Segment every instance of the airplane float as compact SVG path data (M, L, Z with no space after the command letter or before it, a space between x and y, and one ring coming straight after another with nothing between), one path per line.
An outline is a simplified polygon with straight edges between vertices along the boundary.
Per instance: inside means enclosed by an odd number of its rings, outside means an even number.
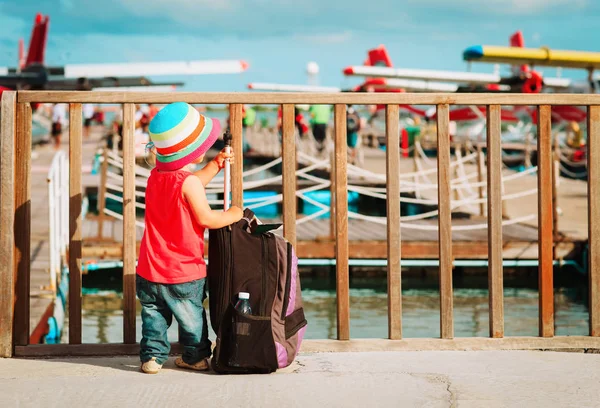
M27 55L24 54L23 40L19 40L19 59L17 67L0 67L0 94L5 90L92 90L108 87L143 87L147 90L157 90L182 85L182 83L154 83L146 76L176 75L227 74L235 74L243 72L248 69L248 64L241 60L224 60L157 62L102 64L76 64L61 66L45 66L45 55L49 24L49 17L38 14L35 18Z

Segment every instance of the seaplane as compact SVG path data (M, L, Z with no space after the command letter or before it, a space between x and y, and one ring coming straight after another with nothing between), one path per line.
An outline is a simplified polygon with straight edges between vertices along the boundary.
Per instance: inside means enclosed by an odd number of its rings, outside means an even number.
M134 88L139 89L157 91L171 90L184 84L178 82L156 83L147 78L151 76L178 75L231 74L242 73L248 69L248 63L242 60L169 61L165 62L80 64L72 64L61 66L46 66L45 61L45 55L50 18L38 13L35 18L28 49L27 55L25 55L23 38L19 42L18 63L16 67L0 67L0 94L5 90L95 90L104 88L112 89L117 88L121 90Z
M510 37L510 47L484 46L480 45L468 47L463 54L463 59L468 62L507 63L512 66L511 76L501 76L497 67L494 73L480 73L438 70L411 69L395 68L390 65L377 66L367 65L346 67L343 71L344 75L393 80L408 80L420 83L424 91L433 84L433 88L440 88L438 84L452 85L450 92L511 92L534 93L557 91L570 93L579 92L589 92L600 88L600 80L592 75L594 69L600 66L600 53L573 51L553 51L547 48L537 49L524 48L523 32L518 31ZM583 68L590 72L587 82L558 77L546 77L533 69L535 65L562 68Z
M439 92L453 92L457 89L453 84L449 84L438 82L430 82L418 81L401 78L385 78L365 75L367 77L363 83L354 87L344 89L340 87L328 86L321 86L314 83L319 70L318 65L313 62L309 62L306 70L309 77L309 84L295 84L259 83L257 82L248 84L248 89L260 91L293 92L323 92L327 93L346 92L397 92L416 91ZM368 67L393 67L392 62L385 46L381 46L367 51L367 56L363 66Z

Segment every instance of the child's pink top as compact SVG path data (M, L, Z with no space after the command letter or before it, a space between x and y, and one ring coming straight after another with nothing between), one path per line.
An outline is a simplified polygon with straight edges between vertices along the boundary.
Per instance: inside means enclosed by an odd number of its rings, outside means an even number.
M149 177L146 192L145 230L141 244L137 270L137 274L152 282L170 284L187 282L206 277L206 264L204 258L204 228L198 224L187 201L182 196L182 185L186 178L194 175L186 171L161 172L153 168Z

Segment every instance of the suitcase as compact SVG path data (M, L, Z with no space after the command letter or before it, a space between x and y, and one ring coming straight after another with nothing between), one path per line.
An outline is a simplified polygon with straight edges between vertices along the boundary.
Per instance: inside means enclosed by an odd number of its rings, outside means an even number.
M207 270L211 324L217 336L212 362L213 369L219 373L270 373L291 364L298 353L307 325L304 315L297 257L291 244L282 237L273 232L280 224L262 225L252 211L246 208L243 219L230 226L209 231L208 257L209 261ZM235 308L238 292L246 292L250 294L251 315L240 314ZM225 179L225 194L228 198L228 169L226 164ZM233 355L237 356L236 364L231 364ZM226 209L229 203L225 200Z

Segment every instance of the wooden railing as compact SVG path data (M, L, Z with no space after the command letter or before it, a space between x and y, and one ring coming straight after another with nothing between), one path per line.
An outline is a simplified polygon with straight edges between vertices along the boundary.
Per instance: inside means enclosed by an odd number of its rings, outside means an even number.
M173 93L74 92L19 91L2 93L1 177L0 260L0 356L20 355L25 356L62 355L119 354L136 352L135 264L136 260L134 180L134 103L162 104L179 101L197 104L229 104L234 151L242 152L242 103L283 104L283 216L285 237L295 244L296 234L294 104L335 104L335 147L333 199L336 248L337 339L350 340L346 126L346 105L386 105L387 165L388 297L389 339L402 341L389 343L414 348L532 348L600 348L600 190L600 95L516 94L352 94ZM124 215L123 234L123 344L81 345L81 205L82 201L81 164L82 141L81 112L82 103L123 104ZM31 103L70 103L69 174L70 197L69 288L69 343L61 345L28 345L31 220ZM436 105L437 111L439 230L440 321L441 340L425 339L402 339L400 197L399 104ZM487 105L487 171L489 274L489 338L448 340L454 338L452 271L453 266L450 198L449 109L451 105ZM501 105L538 105L538 124L537 147L538 154L539 284L539 338L504 338L501 176ZM551 105L584 105L588 111L588 179L590 326L589 336L554 338L552 165ZM232 170L232 204L242 207L242 160L236 160Z

